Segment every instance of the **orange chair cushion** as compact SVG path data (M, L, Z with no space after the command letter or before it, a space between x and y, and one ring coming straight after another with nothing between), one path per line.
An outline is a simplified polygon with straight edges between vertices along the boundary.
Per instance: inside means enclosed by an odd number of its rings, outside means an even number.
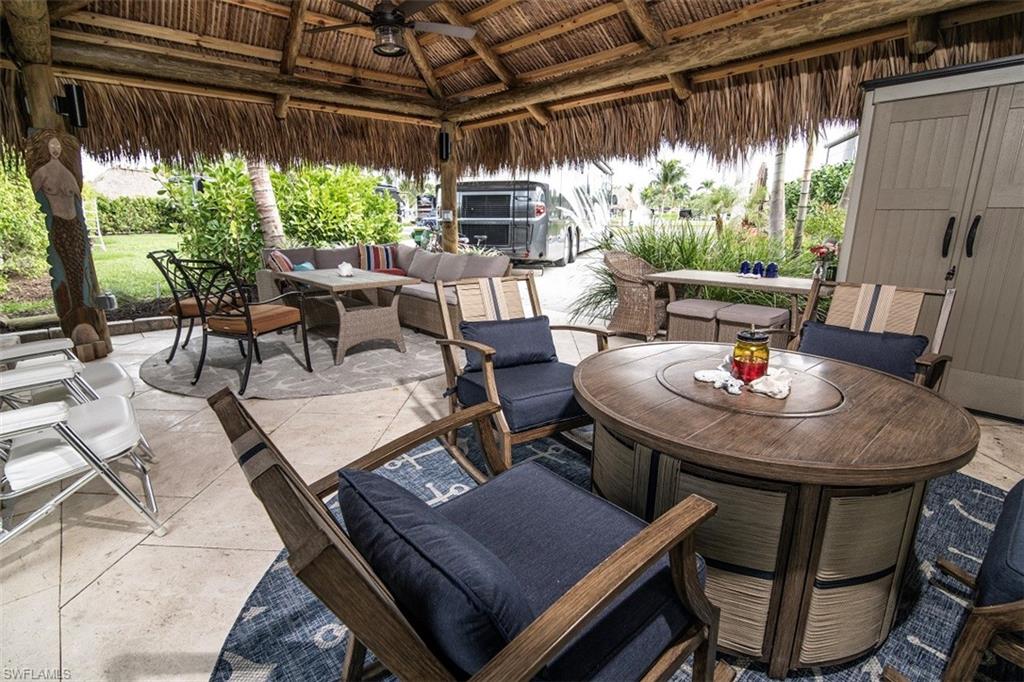
M181 312L183 318L190 318L199 317L200 313L198 304L194 297L189 297L180 300ZM177 310L173 302L165 309L165 314L170 315L177 315Z
M286 305L270 304L256 304L249 307L254 333L261 334L270 332L300 323L300 309ZM243 314L223 316L213 316L208 319L208 326L211 331L217 332L243 335L247 333L246 319Z

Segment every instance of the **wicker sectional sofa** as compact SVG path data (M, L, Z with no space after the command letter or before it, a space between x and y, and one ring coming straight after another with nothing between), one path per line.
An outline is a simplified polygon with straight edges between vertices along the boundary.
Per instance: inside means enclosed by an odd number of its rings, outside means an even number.
M431 253L415 247L397 244L395 265L409 275L421 279L421 284L403 287L399 295L398 307L400 324L441 337L444 333L434 282L440 280L448 282L468 278L503 276L511 271L510 259L505 255L491 256L468 254ZM359 246L323 249L308 247L279 250L295 264L308 262L316 269L336 268L341 262L347 262L358 268L365 268L364 250ZM267 268L256 272L256 281L260 299L265 300L279 294L279 287L269 263L270 249L265 249L262 256ZM458 308L453 290L449 293L448 308L454 323L458 324ZM389 303L394 293L381 289L382 303Z

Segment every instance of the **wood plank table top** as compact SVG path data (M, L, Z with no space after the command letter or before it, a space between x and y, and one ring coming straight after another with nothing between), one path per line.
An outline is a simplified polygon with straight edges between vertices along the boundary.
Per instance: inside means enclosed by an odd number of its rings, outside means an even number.
M772 350L770 363L822 379L842 392L842 404L835 408L833 399L822 396L829 408L813 414L782 414L753 409L738 396L736 410L717 401L697 401L665 387L663 370L671 367L675 384L683 380L681 372L715 368L732 349L728 344L667 342L634 345L598 353L582 361L573 373L577 401L596 421L617 432L696 465L769 480L823 485L882 486L922 481L957 470L972 458L980 438L979 425L968 412L922 386L856 365L795 352ZM804 401L806 397L794 394L785 400Z
M651 274L645 278L653 282L661 282L678 285L692 285L753 290L775 293L795 295L806 295L810 293L813 280L809 278L786 277L766 278L743 277L735 272L712 271L685 269Z
M412 277L354 269L351 277L342 277L336 268L275 273L276 277L334 293L418 284L421 280Z

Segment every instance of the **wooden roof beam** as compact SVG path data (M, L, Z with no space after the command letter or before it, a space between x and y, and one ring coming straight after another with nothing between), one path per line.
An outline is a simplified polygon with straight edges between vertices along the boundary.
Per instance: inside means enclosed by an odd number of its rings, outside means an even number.
M330 85L314 83L289 75L257 73L252 71L203 62L200 54L194 60L162 56L131 50L79 43L56 39L53 43L53 58L56 63L88 68L100 71L150 77L221 88L257 92L273 95L286 94L291 97L323 102L328 104L424 117L438 117L442 112L437 106L401 95L372 94Z
M283 56L281 50L253 45L155 25L91 12L77 12L66 17L64 21L180 44L266 60L279 63ZM426 88L421 79L382 72L299 55L296 60L298 66L342 75L352 78L365 79L411 87Z
M658 48L664 46L668 41L650 13L645 0L621 0L632 22L651 48ZM692 93L692 86L684 73L671 73L667 77L677 98L681 101L686 100Z
M253 11L283 18L290 18L290 6L269 0L223 0L224 2ZM303 21L315 27L336 26L351 23L353 19L341 18L317 12L307 11ZM350 27L339 31L363 38L371 39L375 37L372 29L365 27Z
M283 75L290 75L294 73L297 59L305 26L304 18L308 8L309 0L292 0L289 17L289 21L284 44L282 50L282 55L279 72ZM290 94L278 94L275 99L274 112L276 117L281 120L286 119Z
M83 9L93 0L52 0L48 4L50 21L55 22L73 13Z
M488 44L481 39L479 35L475 35L469 42L472 48L494 74L509 88L515 87L518 83L516 77L504 64L501 59ZM445 19L450 23L457 26L469 26L464 17L447 2L442 2L435 6ZM524 106L539 125L544 126L550 122L551 116L545 107L536 103L530 103Z
M854 3L843 0L827 0L819 4L728 29L721 34L699 37L671 44L588 71L533 85L521 86L476 100L451 106L446 113L450 121L463 122L537 104L581 95L686 71L750 57L756 54L784 49L898 22L904 22L911 17L972 4L971 0L864 0Z
M409 31L406 37L406 44L410 57L423 79L429 93L435 100L439 100L443 99L443 92L423 49L420 40L413 31Z

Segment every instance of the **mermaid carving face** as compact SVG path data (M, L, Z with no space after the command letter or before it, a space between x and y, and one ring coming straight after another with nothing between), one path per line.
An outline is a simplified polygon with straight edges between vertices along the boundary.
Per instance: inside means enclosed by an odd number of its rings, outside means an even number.
M47 145L51 158L55 159L59 159L62 151L62 146L59 140L55 137L51 137L48 141Z

